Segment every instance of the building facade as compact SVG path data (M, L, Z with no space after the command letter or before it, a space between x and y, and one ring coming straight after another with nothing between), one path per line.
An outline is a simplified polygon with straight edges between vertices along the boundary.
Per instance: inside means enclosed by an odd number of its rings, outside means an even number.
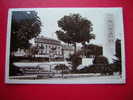
M70 57L70 55L74 54L74 46L65 44L63 44L63 51L64 57L65 59Z
M59 40L57 40L50 38L42 36L39 36L35 38L34 41L34 45L33 45L28 49L26 50L22 49L18 49L17 51L13 53L15 57L19 58L20 57L24 59L26 58L26 59L30 58L34 58L35 61L42 61L46 60L48 61L52 60L52 61L56 60L55 61L59 59L62 60L63 60L70 57L70 54L71 56L74 52L74 46L66 44L62 44Z
M37 54L36 52L35 57L53 58L53 59L56 58L63 58L63 50L62 52L63 48L60 41L53 39L42 36L38 36L35 40L35 46L37 49Z

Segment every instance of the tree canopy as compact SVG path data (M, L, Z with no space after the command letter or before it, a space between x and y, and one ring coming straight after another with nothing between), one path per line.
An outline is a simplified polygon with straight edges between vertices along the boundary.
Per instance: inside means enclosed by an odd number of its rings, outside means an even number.
M118 39L116 41L115 49L116 47L115 51L116 53L115 55L120 61L121 57L121 41L122 40Z
M94 60L93 59L93 64L103 64L104 65L109 64L108 59L107 57L100 55L101 56L96 56Z
M30 40L35 37L39 35L41 30L41 23L40 19L37 15L37 12L33 11L13 11L12 14L11 32L11 51L15 51L19 48L25 49L30 47L31 43L30 45L29 39Z
M78 14L69 14L71 15L66 15L59 20L58 23L58 27L61 29L56 31L56 32L58 39L59 39L64 42L67 43L74 44L76 48L76 43L81 43L85 44L87 42L89 43L90 40L95 38L95 35L91 33L93 30L91 21L83 17Z

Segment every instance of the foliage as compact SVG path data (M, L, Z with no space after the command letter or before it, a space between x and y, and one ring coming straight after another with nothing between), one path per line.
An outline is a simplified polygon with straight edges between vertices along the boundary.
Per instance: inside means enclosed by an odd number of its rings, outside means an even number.
M38 46L34 46L30 48L30 57L34 59L31 59L34 61L36 57L34 56L38 54L36 53L38 53L40 48Z
M103 56L96 56L94 60L93 59L93 64L95 65L91 66L89 70L93 70L92 71L100 73L103 75L109 74L110 75L114 74L113 73L113 71L109 63L107 58ZM95 68L95 71L94 70Z
M95 35L91 33L93 29L92 30L92 25L91 21L83 17L78 14L69 14L71 15L66 15L59 20L58 23L58 27L62 28L61 29L57 31L56 32L58 39L59 39L64 42L69 44L73 44L75 48L75 53L76 51L76 43L84 43L84 45L87 41L89 44L90 39L94 39L95 37Z
M21 69L13 64L10 64L9 71L10 69L9 74L9 76L14 76L23 75L22 71L19 70Z
M96 56L93 61L93 64L109 64L108 59L105 57L101 55L100 56Z
M30 47L31 43L28 41L35 37L39 35L41 30L41 22L39 17L37 16L37 12L33 11L14 11L12 12L11 27L11 43L10 47L11 45L10 49L11 53L18 50L18 48L22 49L26 49ZM13 65L14 60L14 56L13 58L11 54L10 59L10 66L9 71L10 69L9 73L10 72L9 74L12 75L16 75L16 71L18 71L18 68Z
M37 12L33 11L13 11L12 14L11 32L11 51L15 51L19 48L25 49L30 47L31 43L30 45L29 39L30 40L35 37L39 35L41 30L40 25L41 27L41 22L39 17L37 16Z
M55 70L68 70L69 68L64 64L60 64L55 66Z
M113 59L113 62L115 66L114 67L114 71L119 71L121 74L121 40L117 39L116 41L116 45L115 49L116 47L115 52L116 59Z
M60 64L55 66L55 70L61 70L62 72L61 71L62 78L64 78L64 74L68 71L65 70L69 70L68 66L67 66L64 64Z
M97 45L93 44L88 44L90 45L84 45L86 46L82 47L81 52L82 56L84 53L84 56L89 57L93 56L95 56L93 57L98 56L103 54L103 50L102 46Z
M77 67L82 63L82 60L80 56L79 55L75 53L76 54L74 54L70 56L70 60L72 63L72 72L76 72L77 71Z

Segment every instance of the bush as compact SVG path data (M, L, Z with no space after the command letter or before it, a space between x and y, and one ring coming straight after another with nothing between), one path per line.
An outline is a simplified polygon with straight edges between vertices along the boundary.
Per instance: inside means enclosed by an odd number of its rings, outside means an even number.
M82 62L82 61L81 57L77 54L74 54L70 56L70 60L72 63L72 72L77 72L77 68Z
M101 73L103 75L108 75L106 74L112 75L113 74L113 70L112 70L111 66L110 66L107 58L103 56L98 56L94 58L93 63L94 65L89 67L89 72Z
M69 69L68 66L67 66L64 64L60 64L55 66L55 70L68 70Z
M99 55L101 56L96 56L93 61L93 64L109 64L108 59L106 57Z
M23 73L24 72L20 71L20 68L12 64L10 64L9 71L9 76L14 76L23 75Z

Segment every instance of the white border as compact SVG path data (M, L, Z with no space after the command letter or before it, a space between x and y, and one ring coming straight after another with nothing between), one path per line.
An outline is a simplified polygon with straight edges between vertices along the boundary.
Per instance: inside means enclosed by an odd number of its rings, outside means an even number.
M123 19L122 21L123 25L121 26L123 27L122 30L123 31L121 39L121 45L122 61L122 78L120 79L101 79L97 80L99 79L92 80L88 79L90 80L79 81L63 80L14 80L9 79L9 64L10 58L9 60L10 52L10 44L11 32L10 34L11 30L11 23L12 11L20 11L35 10L39 8L11 8L10 10L9 8L8 15L7 31L6 47L6 57L5 72L5 83L10 84L125 84L126 82L126 78L125 63L125 47L124 32L124 28L123 24L124 26ZM121 7L112 7L115 8L119 8L121 11L121 15L123 18L123 11ZM94 7L97 8L111 8L109 7ZM42 9L44 8L40 8L38 9ZM47 9L46 7L45 9ZM81 7L80 9L82 9Z
M122 31L123 33L121 35L121 58L122 56L121 60L122 64L121 62L122 66L122 80L124 80L126 84L126 69L125 58L126 60L125 53L125 45L124 32L124 24L123 19L124 21L123 13L123 9L121 7L121 11L122 23Z

